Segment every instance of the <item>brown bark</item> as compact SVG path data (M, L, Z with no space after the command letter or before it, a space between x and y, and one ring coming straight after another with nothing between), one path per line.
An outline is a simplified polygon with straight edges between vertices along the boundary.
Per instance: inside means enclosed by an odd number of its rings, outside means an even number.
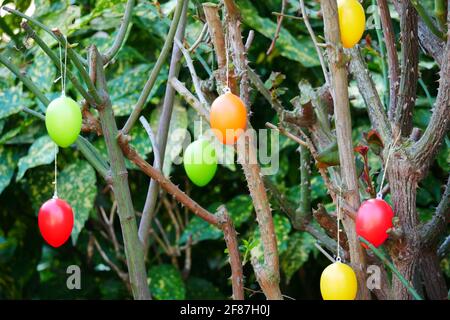
M162 172L156 169L147 162L129 145L128 141L123 135L119 135L118 142L124 155L137 166L147 175L158 183L160 187L173 196L179 202L200 218L222 230L224 234L224 238L229 252L232 274L231 278L233 291L233 299L240 300L244 299L243 286L243 277L242 264L240 256L236 232L226 210L223 206L219 208L218 213L214 215L197 203L162 174Z
M418 183L418 176L406 157L399 152L392 155L388 169L389 181L392 198L392 205L394 213L399 219L399 223L403 232L403 237L396 241L394 245L390 247L390 254L396 267L399 271L410 284L417 289L420 258L419 218L416 209L416 191ZM393 298L399 300L412 299L413 297L397 277L393 277L392 284Z
M418 64L419 60L418 25L418 15L410 1L403 1L400 6L401 9L400 14L401 40L402 45L401 56L401 68L400 83L398 93L398 98L396 105L392 106L396 109L390 109L389 115L394 129L394 137L399 131L404 136L409 136L412 130L412 112L415 105L417 83L419 76ZM390 99L397 99L395 95Z
M262 264L256 259L252 259L252 263L258 282L267 298L279 300L283 299L279 286L280 277L279 270L279 261L276 236L275 234L272 215L260 168L257 159L257 150L253 135L249 134L241 138L237 146L238 161L242 166L247 182L250 193L255 209L258 224L261 231L261 239L264 250L264 263ZM246 50L241 36L239 12L234 2L230 0L224 2L227 14L226 18L229 41L229 49L232 53L233 64L240 79L239 88L239 94L248 110L250 106L249 95L249 86L247 72ZM207 15L207 21L211 36L221 40L223 33L222 25L219 20L218 7L210 4L204 4L204 9L216 11ZM214 47L217 57L226 57L226 51L227 47L223 41L217 41L213 40ZM219 70L216 75L216 80L218 80L218 88L226 86L223 76L228 72L226 64L223 69ZM237 90L230 84L230 88L233 93L237 94ZM251 128L249 121L247 127Z
M344 57L341 43L336 0L322 0L321 3L324 20L325 36L328 46L327 50L329 59L331 79L331 84L333 95L336 133L339 151L341 174L341 180L344 198L351 207L358 208L360 203L354 153L353 152L351 129L351 121L348 94L348 85L347 72L344 61ZM360 244L355 231L354 221L345 214L342 220L349 242L351 262L357 276L358 282L358 299L370 299L370 294L366 286L366 276L365 271L366 259L364 250Z
M389 70L390 98L390 108L392 111L397 103L397 96L399 84L399 65L397 51L395 43L395 35L388 5L387 0L377 0L378 5L380 10L380 16L382 24L384 38L386 45Z

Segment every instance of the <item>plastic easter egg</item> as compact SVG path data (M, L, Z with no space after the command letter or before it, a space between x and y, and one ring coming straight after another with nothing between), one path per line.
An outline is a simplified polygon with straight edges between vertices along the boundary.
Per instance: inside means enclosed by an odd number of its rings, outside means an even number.
M217 137L223 144L234 144L245 130L247 125L247 110L242 100L237 96L230 92L228 92L218 97L212 104L210 114L210 125Z
M64 244L69 238L73 229L74 221L73 211L70 205L62 199L54 198L45 202L40 208L38 216L38 223L41 234L46 242L50 245L56 248Z
M361 39L365 29L365 14L364 9L360 3L356 0L338 0L338 10L341 40L342 43L345 48L351 48L357 44Z
M387 230L393 227L392 219L394 216L393 210L387 202L381 199L371 199L362 203L357 213L355 224L357 235L362 237L372 244L376 247L381 246L388 237ZM366 244L362 243L363 247L367 248Z
M82 124L82 117L80 105L72 99L63 95L63 96L53 100L48 106L45 117L46 128L51 139L59 146L64 148L69 146L76 141L81 130Z
M213 145L206 140L202 139L193 142L187 147L184 153L183 162L186 173L190 180L197 186L202 187L208 184L213 178L217 169L217 156Z
M355 273L351 267L343 263L339 262L335 262L324 269L321 276L320 281L320 288L323 300L354 300L356 296L357 292L357 279Z

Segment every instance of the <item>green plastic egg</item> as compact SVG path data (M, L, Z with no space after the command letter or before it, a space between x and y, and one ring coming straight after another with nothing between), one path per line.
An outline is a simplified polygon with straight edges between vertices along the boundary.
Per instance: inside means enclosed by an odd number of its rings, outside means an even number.
M69 146L75 142L81 130L82 124L81 106L77 102L70 98L63 95L60 97L53 100L48 106L45 117L46 128L51 139L59 146L64 148Z
M217 156L213 145L206 140L201 139L193 142L187 147L184 153L183 164L188 177L196 186L202 187L208 184L213 178L217 169Z

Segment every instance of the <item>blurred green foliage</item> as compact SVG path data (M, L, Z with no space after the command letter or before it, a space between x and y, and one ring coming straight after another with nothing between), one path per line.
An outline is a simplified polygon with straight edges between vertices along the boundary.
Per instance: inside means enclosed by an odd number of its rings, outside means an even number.
M47 246L39 234L36 215L40 205L52 195L54 149L42 122L21 111L24 106L42 112L46 109L4 66L0 66L0 299L30 298L83 299L94 298L115 299L131 297L122 281L100 255L92 240L94 236L113 263L125 271L118 218L113 225L118 241L118 251L106 238L100 207L108 214L114 205L106 184L74 147L60 150L58 162L60 195L70 201L75 211L75 226L71 241L57 250ZM179 254L170 257L154 236L148 254L149 285L156 299L222 299L230 296L230 273L222 233L177 205L169 196L157 206L158 225L153 225L153 231L164 244L162 229L170 247L181 249ZM299 81L307 81L315 88L324 82L313 45L301 20L285 18L274 52L268 56L266 52L276 29L276 16L272 13L280 10L281 0L253 1L246 0L237 2L242 12L244 37L252 28L256 33L248 57L250 64L268 85L277 82L277 93L285 106L291 106L290 101L299 95ZM142 0L137 2L126 41L117 57L107 68L108 85L119 127L123 124L136 101L164 41L175 4L174 0L159 2ZM168 142L164 173L202 205L214 211L221 203L227 206L239 234L244 263L246 294L258 300L263 294L252 291L259 289L248 260L250 252L260 253L259 235L253 207L240 167L221 166L212 182L205 189L189 184L181 165L173 161L180 155L183 136ZM3 1L31 14L49 27L57 27L65 33L81 55L86 55L88 45L93 44L104 50L110 46L120 23L126 1L84 0ZM312 236L293 229L288 219L273 202L275 225L279 243L283 294L297 298L319 298L319 276L328 262L315 248ZM13 33L17 43L11 40L12 34L0 28L0 51L34 81L50 100L60 93L57 69L33 42L26 38L16 17L2 14L1 18ZM420 185L417 203L422 220L429 219L441 196L441 186L449 171L449 140L448 136L428 176ZM280 136L280 171L270 178L295 205L299 199L299 157L296 144ZM421 56L421 79L425 85L418 88L419 96L414 114L414 125L423 129L428 123L437 86L438 66L427 57ZM373 78L382 95L386 90L381 66L380 41L374 29L365 32L370 42L361 42ZM364 104L355 84L351 81L350 88L355 144L364 143L363 134L371 130ZM167 80L167 65L161 72L144 113L155 131ZM275 113L261 95L254 89L251 96L253 104L252 124L256 128L263 128L266 121L276 122ZM136 211L142 211L149 180L127 162L130 172L129 179ZM192 124L197 117L184 102L177 99L171 129L188 128L192 136ZM190 3L186 40L191 45L201 32L201 1L195 0ZM201 44L194 58L198 74L206 80L215 63L210 45ZM133 146L150 161L153 157L151 146L144 129L138 123L131 133ZM311 182L313 207L320 203L332 209L331 201L317 172L313 169ZM77 264L82 269L82 290L66 289L67 266ZM321 36L323 27L318 15L318 1L306 1L314 29ZM381 168L379 159L370 151L369 156L372 178L375 183ZM106 148L102 139L88 133L87 138L106 156ZM184 268L187 243L192 245L190 273L186 273ZM300 11L298 1L289 0L286 14L294 16ZM40 30L36 30L58 55L58 48L56 41ZM183 68L179 78L192 87L188 72ZM80 96L68 82L68 95L81 100ZM444 258L442 265L448 278L450 274L449 260ZM178 219L178 231L171 215ZM367 8L371 1L364 1Z

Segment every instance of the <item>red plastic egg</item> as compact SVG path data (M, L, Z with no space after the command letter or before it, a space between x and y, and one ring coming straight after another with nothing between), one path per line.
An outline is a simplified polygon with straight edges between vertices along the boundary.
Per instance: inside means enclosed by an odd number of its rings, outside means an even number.
M362 237L375 246L378 247L388 238L387 230L393 227L392 220L394 216L393 210L387 202L381 199L371 199L362 203L357 213L356 221L355 222L357 235ZM368 247L363 242L362 244L366 248Z
M48 244L56 248L64 244L69 238L73 229L74 221L73 211L70 205L62 199L54 198L45 202L40 208L38 216L38 223L40 231L43 237Z

